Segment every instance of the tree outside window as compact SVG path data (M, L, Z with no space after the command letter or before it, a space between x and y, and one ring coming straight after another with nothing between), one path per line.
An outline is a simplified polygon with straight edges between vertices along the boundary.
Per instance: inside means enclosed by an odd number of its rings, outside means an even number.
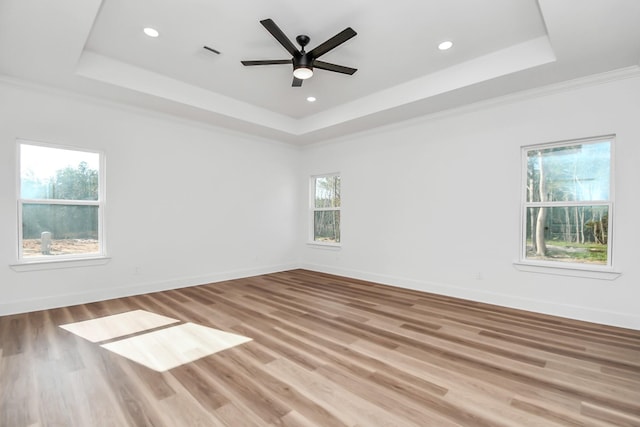
M311 207L312 217L313 241L321 243L334 244L340 243L340 175L335 174L330 175L316 176L312 177L312 198Z
M524 147L523 152L526 173L524 186L523 221L524 238L523 249L523 260L536 262L568 263L578 266L592 265L611 266L611 241L610 236L612 212L612 158L613 136L601 138L578 140L562 143Z
M23 142L19 144L20 162L20 185L18 205L20 225L19 259L34 261L40 259L95 256L104 254L102 239L101 224L103 197L101 189L100 153L67 149Z

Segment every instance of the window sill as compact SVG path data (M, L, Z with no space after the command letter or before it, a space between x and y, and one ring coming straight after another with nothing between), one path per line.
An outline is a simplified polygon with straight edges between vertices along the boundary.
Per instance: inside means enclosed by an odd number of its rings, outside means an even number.
M618 272L606 267L599 268L595 267L570 267L563 265L555 266L557 265L541 264L518 261L513 263L514 267L520 271L573 277L590 278L604 280L616 280L622 273Z
M340 244L342 243L327 243L312 241L310 241L306 244L311 247L315 247L319 249L336 250L340 250L342 245Z
M40 271L44 270L61 269L105 265L112 259L109 257L99 256L101 257L81 258L73 258L50 260L38 260L18 262L10 265L10 268L17 272Z

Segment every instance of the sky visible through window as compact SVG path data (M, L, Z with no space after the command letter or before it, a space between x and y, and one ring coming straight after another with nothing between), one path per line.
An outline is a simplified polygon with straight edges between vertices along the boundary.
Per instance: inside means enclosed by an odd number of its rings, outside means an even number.
M26 178L28 174L32 173L34 178L44 181L55 176L56 171L64 169L68 167L76 168L82 162L87 163L88 169L99 170L99 154L95 153L70 150L48 147L33 145L21 144L20 153L20 158L21 178Z

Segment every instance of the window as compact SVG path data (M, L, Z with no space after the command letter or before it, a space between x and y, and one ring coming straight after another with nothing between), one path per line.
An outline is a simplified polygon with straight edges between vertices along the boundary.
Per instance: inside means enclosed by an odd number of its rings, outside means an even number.
M340 174L330 174L330 175L314 176L311 180L311 192L312 196L311 205L312 239L313 242L325 244L340 244Z
M611 236L613 211L612 168L613 136L609 136L536 146L523 147L524 174L522 219L523 239L521 258L523 262L587 269L596 266L612 267Z
M20 172L18 201L19 231L18 259L23 262L40 261L93 257L105 255L102 232L102 213L104 201L102 155L96 152L84 151L27 142L19 142L19 168Z

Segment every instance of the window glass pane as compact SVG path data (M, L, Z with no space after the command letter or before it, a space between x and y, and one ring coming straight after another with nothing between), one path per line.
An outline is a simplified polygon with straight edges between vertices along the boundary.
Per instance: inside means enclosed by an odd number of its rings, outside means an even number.
M314 212L314 241L333 243L340 243L340 211L336 210L328 210L326 211L318 211Z
M340 207L340 176L326 176L315 178L315 208L323 208Z
M47 255L88 254L99 253L98 232L98 206L72 205L24 204L22 212L22 225L23 237L22 248L24 257Z
M76 200L98 200L99 154L86 152L24 144L20 144L20 153L21 198L29 199L53 199Z
M526 258L534 260L546 260L600 264L606 265L608 253L608 220L609 212L607 206L568 206L566 207L543 207L527 208L526 235Z
M527 151L527 202L564 201L592 201L609 200L611 144L609 140L600 142L579 144L561 147L554 147L536 150Z

